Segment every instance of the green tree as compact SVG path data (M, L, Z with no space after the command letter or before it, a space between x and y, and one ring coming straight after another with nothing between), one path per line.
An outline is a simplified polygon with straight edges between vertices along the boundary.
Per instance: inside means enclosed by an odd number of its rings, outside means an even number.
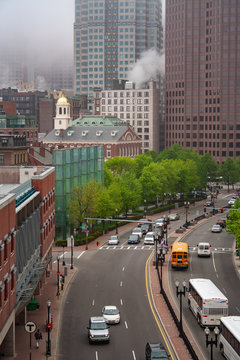
M136 207L140 205L141 199L141 185L139 181L132 172L123 172L120 176L116 177L114 181L118 187L120 191L121 204L121 208L119 208L119 210L124 212L127 216L130 209L134 210Z
M229 219L227 220L227 224L226 231L234 235L236 239L236 247L239 248L240 248L240 206L240 200L238 199L237 198L233 207L234 210L230 210L229 213Z
M88 182L85 186L78 185L71 190L70 198L68 204L69 217L70 223L76 226L81 226L82 222L84 222L84 217L95 217L97 213L97 206L98 204L96 200L101 187L101 185L97 183L93 182Z
M223 179L227 182L228 186L228 193L229 191L229 185L231 184L233 185L238 181L239 177L239 170L236 165L236 164L232 158L228 157L221 167L221 173L223 177Z
M131 171L135 171L135 164L133 160L131 158L127 157L117 157L117 156L107 160L106 164L105 162L107 168L114 174L116 175L120 175L124 172Z

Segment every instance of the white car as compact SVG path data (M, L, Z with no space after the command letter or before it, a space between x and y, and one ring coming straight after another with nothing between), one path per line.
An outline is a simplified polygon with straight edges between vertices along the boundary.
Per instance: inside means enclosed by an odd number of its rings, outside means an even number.
M216 224L214 226L213 224L211 231L215 233L220 233L222 231L222 227L220 225Z
M211 255L211 245L207 242L201 242L198 244L197 253L200 258L200 256L204 257L207 256L205 257L210 257Z
M110 237L108 241L108 244L111 245L118 245L119 241L118 236L117 235L114 235L110 236Z
M132 230L132 235L138 235L140 239L141 237L142 239L143 234L141 228L139 227L137 227Z
M153 232L148 232L145 237L144 240L144 244L147 245L154 245L155 237L155 233Z
M170 213L168 217L170 221L175 221L180 219L180 218L179 214L175 213L171 213L171 215Z
M228 201L228 205L232 206L233 205L235 204L236 199L232 198L232 199Z
M107 324L115 324L120 323L120 313L118 309L115 305L107 305L109 306L104 306L102 310L102 315L104 318Z

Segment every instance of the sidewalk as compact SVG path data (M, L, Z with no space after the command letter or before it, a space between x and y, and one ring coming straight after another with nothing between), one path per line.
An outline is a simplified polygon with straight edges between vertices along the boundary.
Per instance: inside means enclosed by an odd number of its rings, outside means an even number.
M34 334L32 334L32 348L31 350L32 360L36 360L47 359L46 354L46 342L48 335L46 328L46 323L48 310L46 301L51 300L51 312L53 315L53 328L50 334L51 344L51 355L48 360L56 359L56 350L58 331L61 314L61 305L68 286L76 270L75 268L71 270L69 266L67 268L68 274L65 278L64 290L60 290L60 295L57 299L57 263L53 263L50 275L42 286L40 295L35 297L40 305L39 309L32 311L27 311L27 321L34 321L42 333L43 340L41 340L39 349L36 349ZM179 336L178 331L165 302L160 292L160 288L156 270L153 264L153 259L151 259L150 268L150 280L153 299L160 318L163 325L167 331L170 338L175 347L180 360L190 360L191 358L183 341ZM16 356L6 359L26 360L30 358L30 335L24 330L24 324L20 325L16 324ZM174 302L171 295L168 278L168 259L170 255L170 250L166 256L166 260L163 266L163 285L168 297L171 302L175 312L179 317L179 310ZM115 234L115 230L112 230L92 242L88 244L88 251L95 250L98 248L97 241L100 241L100 246L107 241L110 236ZM184 330L195 350L200 360L204 359L184 321L183 323ZM132 229L134 224L129 223L118 229L122 234ZM172 240L185 236L186 232L177 235L174 231L170 236ZM239 276L240 274L240 260L235 259L235 265L238 269ZM60 272L64 272L62 264L62 259L60 259ZM147 217L154 219L158 218L160 214ZM79 250L85 250L85 245L76 248ZM60 248L53 248L53 251L61 252ZM70 251L70 248L65 248L65 251ZM191 229L186 230L190 231Z

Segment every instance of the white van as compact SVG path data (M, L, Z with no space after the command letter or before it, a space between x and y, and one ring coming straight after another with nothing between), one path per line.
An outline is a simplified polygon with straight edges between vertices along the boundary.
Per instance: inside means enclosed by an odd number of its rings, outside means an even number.
M197 253L200 258L200 256L204 256L208 257L211 256L211 245L207 242L200 242L198 245L197 249Z

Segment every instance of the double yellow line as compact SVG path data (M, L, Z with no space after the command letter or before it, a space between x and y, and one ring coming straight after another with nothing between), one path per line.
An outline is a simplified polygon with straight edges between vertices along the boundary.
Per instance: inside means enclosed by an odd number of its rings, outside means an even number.
M156 311L154 310L151 298L149 291L148 276L148 264L150 260L151 256L152 258L152 253L151 253L146 262L145 267L145 278L147 294L148 299L151 310L156 322L160 332L162 336L167 347L169 353L171 357L171 359L174 359L165 336L162 330L158 319L156 315Z

